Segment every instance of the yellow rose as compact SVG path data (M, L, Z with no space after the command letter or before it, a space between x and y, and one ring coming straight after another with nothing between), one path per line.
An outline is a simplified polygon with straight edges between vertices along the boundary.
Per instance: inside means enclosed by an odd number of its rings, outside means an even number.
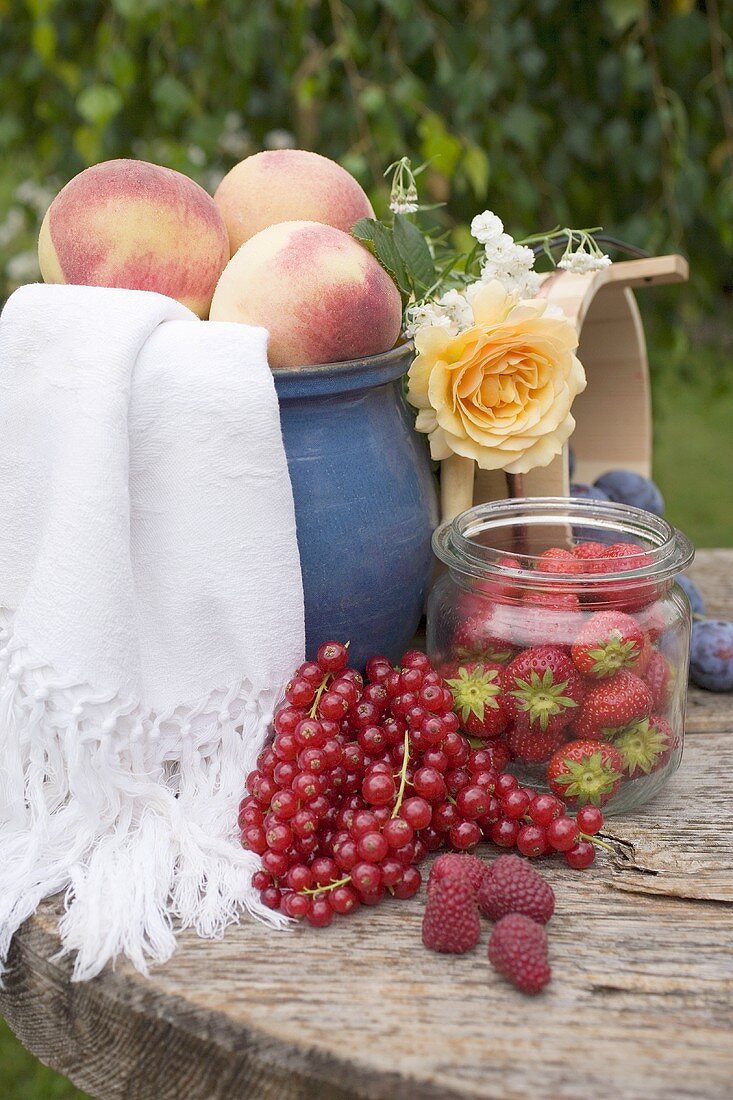
M574 325L564 316L547 316L547 302L538 298L519 302L496 280L479 288L472 302L474 325L454 336L440 326L424 326L414 335L417 354L408 374L408 398L419 411L415 427L429 436L432 457L437 460L449 457L453 453L471 458L483 469L501 469L518 474L549 463L560 451L576 425L570 411L573 400L586 386L584 369L574 353L578 342Z

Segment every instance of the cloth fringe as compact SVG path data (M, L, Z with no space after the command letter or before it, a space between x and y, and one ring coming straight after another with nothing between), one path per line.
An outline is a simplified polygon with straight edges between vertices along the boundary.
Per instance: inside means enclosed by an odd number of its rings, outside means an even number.
M76 953L72 980L84 981L98 974L106 964L123 955L144 975L150 964L166 962L175 949L177 930L190 927L203 937L220 938L229 924L237 922L242 908L274 927L286 927L287 919L263 906L250 880L260 861L238 843L237 810L248 772L254 768L272 717L245 681L213 693L196 705L163 714L144 713L136 701L94 691L90 685L64 681L14 638L8 622L0 632L0 982L14 933L45 898L65 890L65 911L59 923L61 954Z

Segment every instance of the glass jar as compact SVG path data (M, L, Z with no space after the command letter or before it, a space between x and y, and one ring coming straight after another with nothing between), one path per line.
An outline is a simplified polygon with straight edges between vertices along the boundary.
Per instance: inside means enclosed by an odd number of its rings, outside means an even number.
M573 809L585 804L602 805L605 814L624 812L650 799L677 769L682 755L691 619L688 600L673 578L690 564L695 551L688 539L664 520L643 510L612 502L556 498L507 499L477 506L438 528L433 539L435 553L448 568L433 586L428 606L427 647L432 660L450 682L465 733L492 746L498 767L506 763L522 783L558 794Z

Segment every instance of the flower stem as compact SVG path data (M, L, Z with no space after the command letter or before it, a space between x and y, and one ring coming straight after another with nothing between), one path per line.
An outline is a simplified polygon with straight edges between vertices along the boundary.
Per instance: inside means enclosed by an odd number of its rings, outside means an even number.
M404 739L404 750L402 767L400 773L400 785L396 801L391 816L393 818L397 816L401 807L407 782L407 770L410 757L409 754L409 733L405 730Z

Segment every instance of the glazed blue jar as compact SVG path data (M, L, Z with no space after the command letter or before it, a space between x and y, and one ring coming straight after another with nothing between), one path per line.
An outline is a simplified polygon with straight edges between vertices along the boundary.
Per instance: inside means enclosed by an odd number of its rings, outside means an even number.
M419 622L433 569L431 538L438 521L437 489L424 439L414 431L412 416L403 395L402 381L413 355L411 344L380 355L345 363L273 371L280 406L283 437L293 489L305 598L307 656L312 659L321 642L332 639L350 642L350 663L359 668L376 652L397 661L410 644Z

